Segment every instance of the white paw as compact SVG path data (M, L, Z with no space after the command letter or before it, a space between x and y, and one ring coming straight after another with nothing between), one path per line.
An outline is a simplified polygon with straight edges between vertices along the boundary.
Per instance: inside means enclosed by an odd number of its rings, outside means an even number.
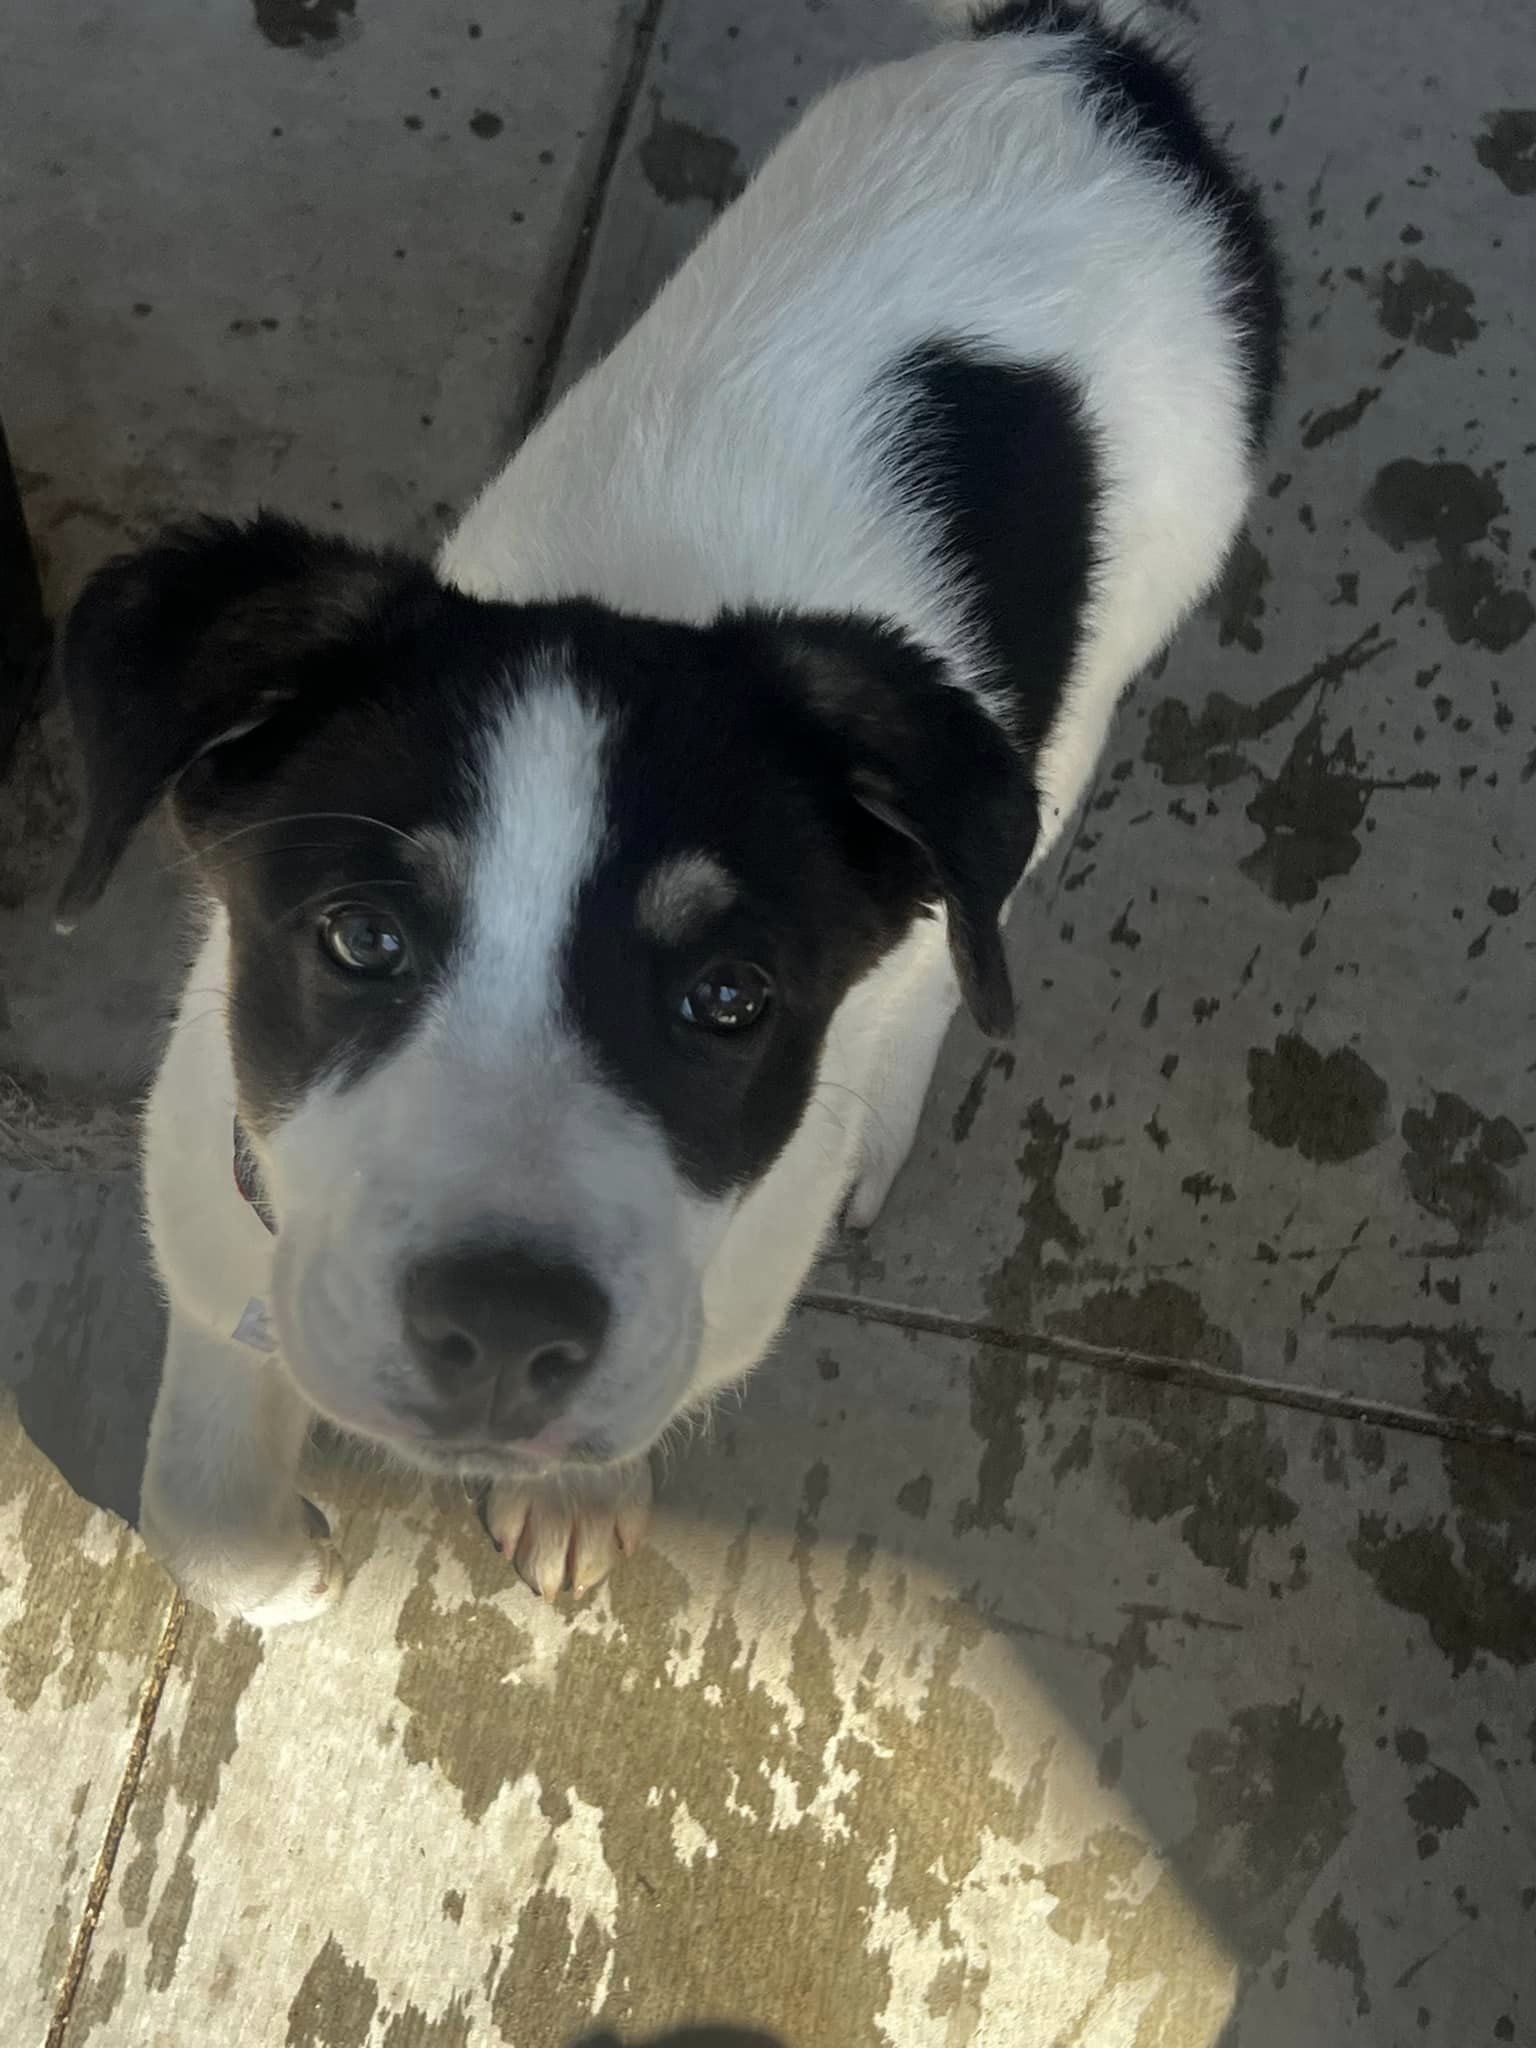
M269 1628L312 1619L333 1605L341 1595L345 1581L340 1559L330 1542L308 1544L305 1557L278 1591L252 1602L243 1600L235 1610L241 1619L258 1628Z
M175 1578L188 1599L222 1619L238 1618L261 1629L309 1620L335 1603L344 1588L344 1572L322 1516L304 1501L305 1523L284 1530L190 1531L144 1514L141 1531L150 1550Z
M649 1460L587 1472L576 1468L546 1479L498 1482L492 1487L487 1506L487 1524L495 1544L530 1589L548 1601L567 1589L579 1596L600 1585L618 1561L638 1549L649 1523L653 1490Z

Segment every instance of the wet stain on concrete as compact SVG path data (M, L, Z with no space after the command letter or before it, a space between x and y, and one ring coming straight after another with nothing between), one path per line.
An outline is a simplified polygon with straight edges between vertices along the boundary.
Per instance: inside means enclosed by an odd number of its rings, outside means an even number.
M1302 445L1308 449L1313 449L1354 428L1367 410L1381 395L1380 387L1361 387L1349 402L1316 413L1303 430Z
M1398 552L1411 545L1432 544L1438 558L1427 573L1424 600L1440 617L1455 644L1474 643L1492 652L1503 652L1525 635L1536 616L1528 594L1507 584L1500 562L1491 554L1472 555L1470 548L1488 539L1491 522L1508 511L1495 476L1456 462L1425 463L1402 457L1379 470L1361 507L1368 526Z
M1326 689L1388 652L1393 643L1382 638L1379 625L1371 624L1346 646L1324 656L1296 681L1251 704L1239 703L1219 692L1210 693L1197 717L1181 699L1163 699L1151 712L1142 757L1157 770L1164 784L1174 787L1203 786L1210 791L1260 771L1239 747L1267 735L1295 713L1311 694Z
M481 139L496 139L503 131L504 121L492 111L482 109L477 111L472 115L468 124L472 133Z
M1368 288L1375 302L1381 327L1397 341L1412 342L1435 353L1450 355L1479 336L1482 327L1471 311L1475 298L1470 288L1446 270L1426 265L1413 257L1387 263Z
M1149 1883L1146 1845L1125 1827L1099 1828L1072 1860L1046 1865L1039 1875L1056 1900L1045 1922L1062 1941L1098 1950L1106 1956L1105 1985L1068 2032L1052 2037L1059 2048L1078 2048L1121 2033L1118 2023L1119 1988L1145 1979L1148 1956L1180 1958L1179 1967L1163 1970L1149 2003L1137 2002L1136 2042L1146 2047L1214 2041L1230 2006L1232 1971L1213 1931L1192 1904L1172 1868L1154 1862ZM953 2036L957 2048L974 2038L969 2034Z
M1536 1495L1530 1484L1531 1461L1517 1453L1457 1440L1445 1443L1440 1454L1452 1512L1431 1521L1392 1524L1380 1513L1363 1513L1349 1552L1388 1602L1424 1620L1432 1639L1457 1676L1488 1654L1518 1668L1536 1662L1536 1585L1530 1578L1530 1561L1536 1554ZM1479 1333L1462 1324L1341 1325L1336 1336L1416 1345L1422 1357L1425 1403L1436 1415L1536 1433L1536 1410L1492 1376L1492 1356ZM1428 1754L1421 1737L1413 1736L1413 1749L1399 1747L1406 1761L1420 1763Z
M1324 1054L1297 1033L1280 1034L1272 1049L1253 1047L1247 1057L1249 1127L1268 1143L1282 1149L1293 1149L1312 1162L1334 1164L1353 1159L1380 1142L1387 1130L1389 1095L1386 1084L1354 1050L1345 1047Z
M819 1523L834 1480L823 1465L808 1472L791 1552L801 1612L787 1624L789 1708L760 1670L742 1627L743 1585L755 1565L753 1513L727 1538L721 1585L682 1679L677 1670L679 1630L692 1609L689 1582L656 1550L645 1550L608 1586L604 1635L571 1633L554 1665L495 1669L500 1597L445 1598L429 1544L399 1619L401 1750L409 1762L435 1770L501 1838L531 1799L552 1828L599 1824L612 1904L594 1914L547 1863L519 1898L508 1946L488 1977L492 2029L511 2042L525 2039L530 1990L536 1990L541 2028L553 2043L606 2027L628 2042L697 2009L773 2014L793 2039L835 2040L840 2048L879 2048L893 1979L888 1951L869 1939L840 1943L835 1989L805 1981L806 1944L825 1940L825 1900L834 1897L856 1927L880 1912L961 1952L949 1915L1000 1843L1023 1851L1040 1824L1054 1745L1048 1740L1026 1758L1006 1748L991 1707L962 1681L962 1662L988 1639L987 1623L963 1600L938 1603L929 1674L919 1698L899 1705L878 1680L878 1657L851 1701L838 1681L823 1575L828 1559ZM637 1794L626 1713L600 1734L591 1705L613 1691L613 1632L637 1701L661 1695L671 1735L652 1763L656 1796ZM675 1823L683 1811L713 1845L705 1891L712 1941L677 1944L674 1930L698 1915L700 1875L676 1850ZM354 2033L369 2002L369 1986L335 1953L309 1986L348 2008ZM883 1601L900 1597L864 1578L855 1605L871 1604L866 1628L839 1591L831 1607L863 1629L872 1650L886 1639ZM307 2018L309 2000L290 2048L333 2047ZM673 1958L660 1978L623 1959L662 1952ZM853 1570L866 1554L857 1542L844 1555Z
M1179 699L1164 699L1152 710L1143 757L1156 768L1165 784L1175 787L1198 785L1213 790L1256 772L1252 764L1238 749L1238 742L1260 738L1284 721L1301 704L1313 683L1305 679L1271 694L1253 705L1239 703L1219 692L1210 693L1198 717L1191 717L1190 707Z
M167 1581L124 1527L115 1532L112 1555L104 1559L91 1554L87 1539L94 1511L64 1484L38 1453L30 1452L0 1479L0 1503L11 1515L6 1570L11 1583L25 1592L0 1630L0 1689L11 1707L25 1715L47 1698L50 1712L66 1712L96 1697L111 1681L122 1660L141 1660L145 1641L152 1641L163 1623ZM71 1559L69 1570L60 1569L60 1558Z
M114 1949L103 1961L77 1997L70 2014L69 2029L73 2042L84 2042L99 2029L109 2025L121 2000L127 1981L127 1965L125 1953Z
M1342 1894L1337 1894L1313 1924L1312 1945L1320 1961L1331 1967L1347 1971L1354 1981L1356 2014L1363 2017L1371 2012L1371 2002L1366 1986L1366 1973L1357 1927L1344 1912Z
M1436 1092L1428 1112L1413 1107L1404 1112L1400 1131L1405 1145L1403 1171L1411 1197L1425 1213L1454 1226L1459 1250L1480 1246L1495 1226L1521 1214L1521 1204L1508 1172L1527 1156L1527 1142L1511 1119L1502 1114L1489 1118L1455 1092Z
M1223 646L1238 644L1253 653L1264 646L1259 624L1267 607L1263 592L1272 575L1268 561L1245 530L1235 542L1220 583L1210 603L1218 622L1219 643Z
M1070 1132L1069 1122L1053 1118L1039 1097L1025 1111L1025 1146L1014 1163L1026 1190L1017 1210L1023 1230L1013 1251L986 1282L986 1298L994 1321L1006 1328L1027 1331L1034 1318L1037 1296L1062 1276L1063 1262L1047 1260L1052 1249L1070 1259L1085 1244L1084 1234L1058 1198L1057 1181ZM979 1348L970 1370L970 1421L982 1444L974 1498L961 1503L954 1516L957 1534L973 1528L1012 1527L1008 1504L1026 1456L1023 1408L1028 1398L1025 1363L1014 1350L986 1344Z
M1289 1462L1284 1447L1270 1434L1263 1408L1230 1405L1225 1425L1213 1434L1206 1405L1182 1401L1154 1381L1118 1374L1106 1392L1105 1415L1141 1425L1133 1436L1106 1447L1105 1456L1127 1510L1139 1520L1155 1523L1178 1517L1178 1535L1199 1561L1222 1572L1230 1586L1248 1586L1254 1547L1261 1533L1274 1533L1293 1524L1301 1510L1282 1486Z
M1509 192L1520 197L1536 196L1536 108L1498 110L1487 115L1484 131L1475 139L1474 146L1477 162L1497 176Z
M1435 1766L1427 1775L1418 1780L1406 1802L1407 1811L1418 1827L1438 1833L1453 1831L1462 1825L1470 1812L1478 1808L1481 1802L1463 1779L1443 1767Z
M1238 862L1239 870L1282 906L1296 907L1315 900L1324 882L1350 874L1362 853L1361 830L1374 784L1362 774L1352 729L1346 728L1331 745L1324 745L1322 712L1315 709L1298 732L1276 775L1265 781L1246 807L1246 816L1262 830L1262 843Z
M1536 1590L1521 1582L1534 1550L1529 1527L1519 1537L1486 1516L1466 1516L1449 1526L1444 1519L1426 1525L1388 1525L1385 1515L1364 1514L1349 1552L1386 1600L1423 1620L1455 1675L1465 1673L1480 1655L1491 1654L1518 1668L1536 1661ZM1516 1459L1520 1482L1528 1486L1528 1461ZM1480 1460L1490 1464L1501 1454L1479 1451Z
M365 2048L379 2002L378 1988L369 1974L360 1966L349 1961L332 1935L327 1937L305 1973L289 2009L284 2048Z
M267 42L277 48L325 48L339 43L345 25L350 23L356 12L356 0L252 0L257 27Z
M1363 508L1369 526L1398 551L1413 543L1432 543L1444 554L1486 539L1490 523L1508 510L1498 483L1490 472L1478 473L1459 461L1426 463L1402 457L1382 467L1370 487Z
M1299 1700L1257 1705L1238 1712L1226 1730L1201 1730L1192 1740L1187 1759L1196 1802L1197 1824L1173 1855L1178 1872L1250 1969L1263 1961L1288 1930L1313 1883L1345 1839L1356 1811L1349 1789L1341 1721Z
M951 1132L955 1145L964 1144L968 1138L984 1099L989 1079L994 1071L1000 1071L1005 1079L1012 1077L1016 1064L1016 1056L1006 1050L992 1049L987 1054L968 1085L952 1117Z
M1451 640L1458 645L1473 642L1491 652L1501 653L1523 638L1536 617L1531 601L1524 591L1507 587L1496 563L1488 556L1473 556L1439 563L1430 569L1425 586L1425 600L1441 617Z
M1160 1276L1146 1281L1136 1290L1118 1285L1091 1295L1072 1309L1051 1314L1047 1319L1050 1328L1103 1348L1149 1358L1187 1360L1236 1371L1242 1369L1241 1351L1233 1335L1210 1319L1200 1299L1188 1289Z
M746 182L737 145L723 138L663 115L660 94L654 94L652 127L638 149L641 169L652 190L668 205L703 199L718 213L739 196Z

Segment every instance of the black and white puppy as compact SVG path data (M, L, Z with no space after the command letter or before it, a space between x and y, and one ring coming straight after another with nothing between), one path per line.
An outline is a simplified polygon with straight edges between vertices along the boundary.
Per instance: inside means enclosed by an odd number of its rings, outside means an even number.
M624 341L542 423L430 565L265 518L192 527L98 574L68 624L62 659L90 771L91 818L65 910L93 902L136 826L165 794L204 883L210 916L147 1116L148 1215L171 1322L142 1502L146 1536L196 1600L265 1623L314 1613L338 1584L295 1485L300 1451L317 1414L421 1467L490 1480L490 1529L536 1589L592 1586L645 1527L650 1446L763 1358L835 1219L871 1222L909 1148L940 1041L960 1001L991 1034L1014 1021L1000 922L1021 876L1051 848L1090 781L1118 696L1215 579L1243 514L1276 377L1280 315L1274 264L1258 208L1198 121L1180 73L1131 30L1066 0L1024 0L924 55L855 77L810 111Z

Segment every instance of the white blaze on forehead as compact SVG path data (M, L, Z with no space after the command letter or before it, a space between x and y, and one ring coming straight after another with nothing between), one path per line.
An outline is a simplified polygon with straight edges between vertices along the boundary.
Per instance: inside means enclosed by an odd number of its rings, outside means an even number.
M688 853L659 863L644 880L637 898L637 916L642 927L665 943L678 943L699 926L728 907L738 893L732 876L712 857L703 853Z
M493 737L480 776L484 811L469 856L463 961L449 1004L458 1023L483 1023L501 1036L536 1030L552 1021L559 1008L561 966L569 941L577 895L599 858L605 831L605 721L580 694L558 659L547 658L536 666Z

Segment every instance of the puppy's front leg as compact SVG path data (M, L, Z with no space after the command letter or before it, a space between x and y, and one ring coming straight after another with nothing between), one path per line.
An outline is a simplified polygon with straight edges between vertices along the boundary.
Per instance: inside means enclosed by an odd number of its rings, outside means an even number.
M153 1418L141 1502L141 1530L150 1549L176 1578L189 1598L217 1613L265 1627L308 1618L326 1607L341 1590L341 1572L333 1550L311 1528L317 1513L298 1493L295 1477L312 1415L275 1360L234 1341L216 1336L172 1312L162 1383Z
M961 999L947 951L928 926L912 942L914 958L892 1003L892 1014L863 1087L868 1113L857 1171L846 1201L843 1220L852 1228L865 1231L876 1222L892 1186L911 1151L941 1048Z

